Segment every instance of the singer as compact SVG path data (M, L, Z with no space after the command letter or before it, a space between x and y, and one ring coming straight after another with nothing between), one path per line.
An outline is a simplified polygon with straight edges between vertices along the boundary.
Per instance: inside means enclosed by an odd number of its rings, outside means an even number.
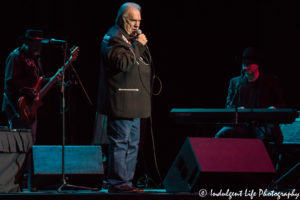
M115 25L109 29L103 38L101 45L101 57L100 72L97 113L103 114L107 116L107 133L109 141L108 154L107 181L109 186L108 191L112 193L121 192L142 192L143 190L133 187L132 181L134 176L139 147L140 133L140 119L149 117L151 113L151 58L150 53L147 47L147 37L140 31L141 17L141 6L135 3L127 2L120 7L115 20Z
M242 66L241 75L233 78L230 80L226 102L226 108L236 108L237 110L245 108L268 108L273 109L285 107L282 90L280 86L279 79L273 75L261 73L260 70L262 62L262 57L257 48L249 47L244 49L242 56ZM264 126L257 126L251 123L247 125L239 125L232 127L224 127L219 130L215 137L217 138L222 137L249 138L258 138L263 140L267 145L270 141L278 143L281 143L283 139L282 133L278 124L267 124ZM270 157L274 157L272 162L276 162L277 158L276 154Z

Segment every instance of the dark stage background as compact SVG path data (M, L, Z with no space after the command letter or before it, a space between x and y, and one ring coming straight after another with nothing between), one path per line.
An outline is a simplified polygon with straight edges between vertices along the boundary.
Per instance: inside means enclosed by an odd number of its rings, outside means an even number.
M223 0L207 1L195 1L187 0L180 3L175 1L135 1L141 4L143 11L142 15L143 19L141 28L146 35L149 41L148 45L152 53L154 65L156 72L163 84L162 94L153 98L153 132L159 169L162 177L164 177L186 136L213 136L219 127L185 127L174 124L168 117L168 113L172 107L186 107L219 108L224 107L229 78L239 75L240 66L235 58L241 55L243 49L248 46L253 45L260 47L264 56L264 64L260 70L278 75L281 80L288 107L299 108L300 104L298 92L298 80L300 45L300 14L295 3L276 0L263 1L243 0L227 1ZM88 0L82 1L22 0L1 1L0 11L1 27L0 47L1 93L3 92L3 83L5 60L8 54L19 45L18 36L23 35L27 28L34 28L43 29L47 37L68 40L71 45L80 45L80 54L78 60L74 65L84 85L94 104L90 105L79 85L73 85L66 90L67 105L67 144L90 144L92 139L99 72L99 53L101 40L107 30L113 24L119 6L126 1L102 1ZM61 132L60 97L58 88L53 88L44 100L45 104L39 111L40 118L38 130L38 144L61 144ZM142 152L137 173L137 177L147 172L152 178L159 180L153 162L152 140L149 129L149 121L144 120L145 128L142 133ZM63 52L59 46L49 45L43 48L43 65L47 76L53 75L63 62ZM1 125L6 125L5 117L1 114ZM68 77L75 80L72 74L68 73Z

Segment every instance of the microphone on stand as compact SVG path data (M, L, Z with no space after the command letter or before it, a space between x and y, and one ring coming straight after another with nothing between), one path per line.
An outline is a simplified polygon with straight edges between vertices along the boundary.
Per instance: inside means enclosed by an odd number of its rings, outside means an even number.
M66 40L61 40L52 38L50 39L46 39L42 40L42 42L40 43L47 44L65 44L66 42Z

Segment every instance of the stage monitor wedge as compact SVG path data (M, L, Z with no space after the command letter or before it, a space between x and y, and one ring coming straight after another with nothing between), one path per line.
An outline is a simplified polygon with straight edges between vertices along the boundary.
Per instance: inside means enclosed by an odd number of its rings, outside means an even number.
M64 173L67 178L68 183L74 185L90 187L102 187L102 184L104 172L102 160L102 155L101 146L79 146L65 145L64 148ZM45 145L33 145L32 149L33 151L33 187L42 188L51 188L52 186L57 187L62 181L62 145L55 145L51 146Z
M229 189L233 190L240 189L262 188L266 187L271 180L275 172L272 162L261 139L248 139L226 138L214 138L188 137L166 175L163 183L168 192L196 192L200 189Z

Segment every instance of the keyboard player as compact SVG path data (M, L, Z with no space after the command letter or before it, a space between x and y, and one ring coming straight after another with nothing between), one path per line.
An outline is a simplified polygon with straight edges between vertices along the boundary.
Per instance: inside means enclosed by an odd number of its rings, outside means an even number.
M242 58L242 68L240 76L230 79L227 97L226 100L226 108L234 108L238 109L249 108L268 108L273 109L285 107L282 90L280 86L279 80L276 76L264 74L260 72L261 64L261 57L257 50L252 47L248 47L243 51ZM216 138L225 137L250 138L257 138L262 139L266 142L270 142L281 143L283 139L282 133L278 124L268 124L256 126L253 122L248 124L236 124L232 126L226 126L220 129L215 136ZM238 123L238 114L236 120Z

